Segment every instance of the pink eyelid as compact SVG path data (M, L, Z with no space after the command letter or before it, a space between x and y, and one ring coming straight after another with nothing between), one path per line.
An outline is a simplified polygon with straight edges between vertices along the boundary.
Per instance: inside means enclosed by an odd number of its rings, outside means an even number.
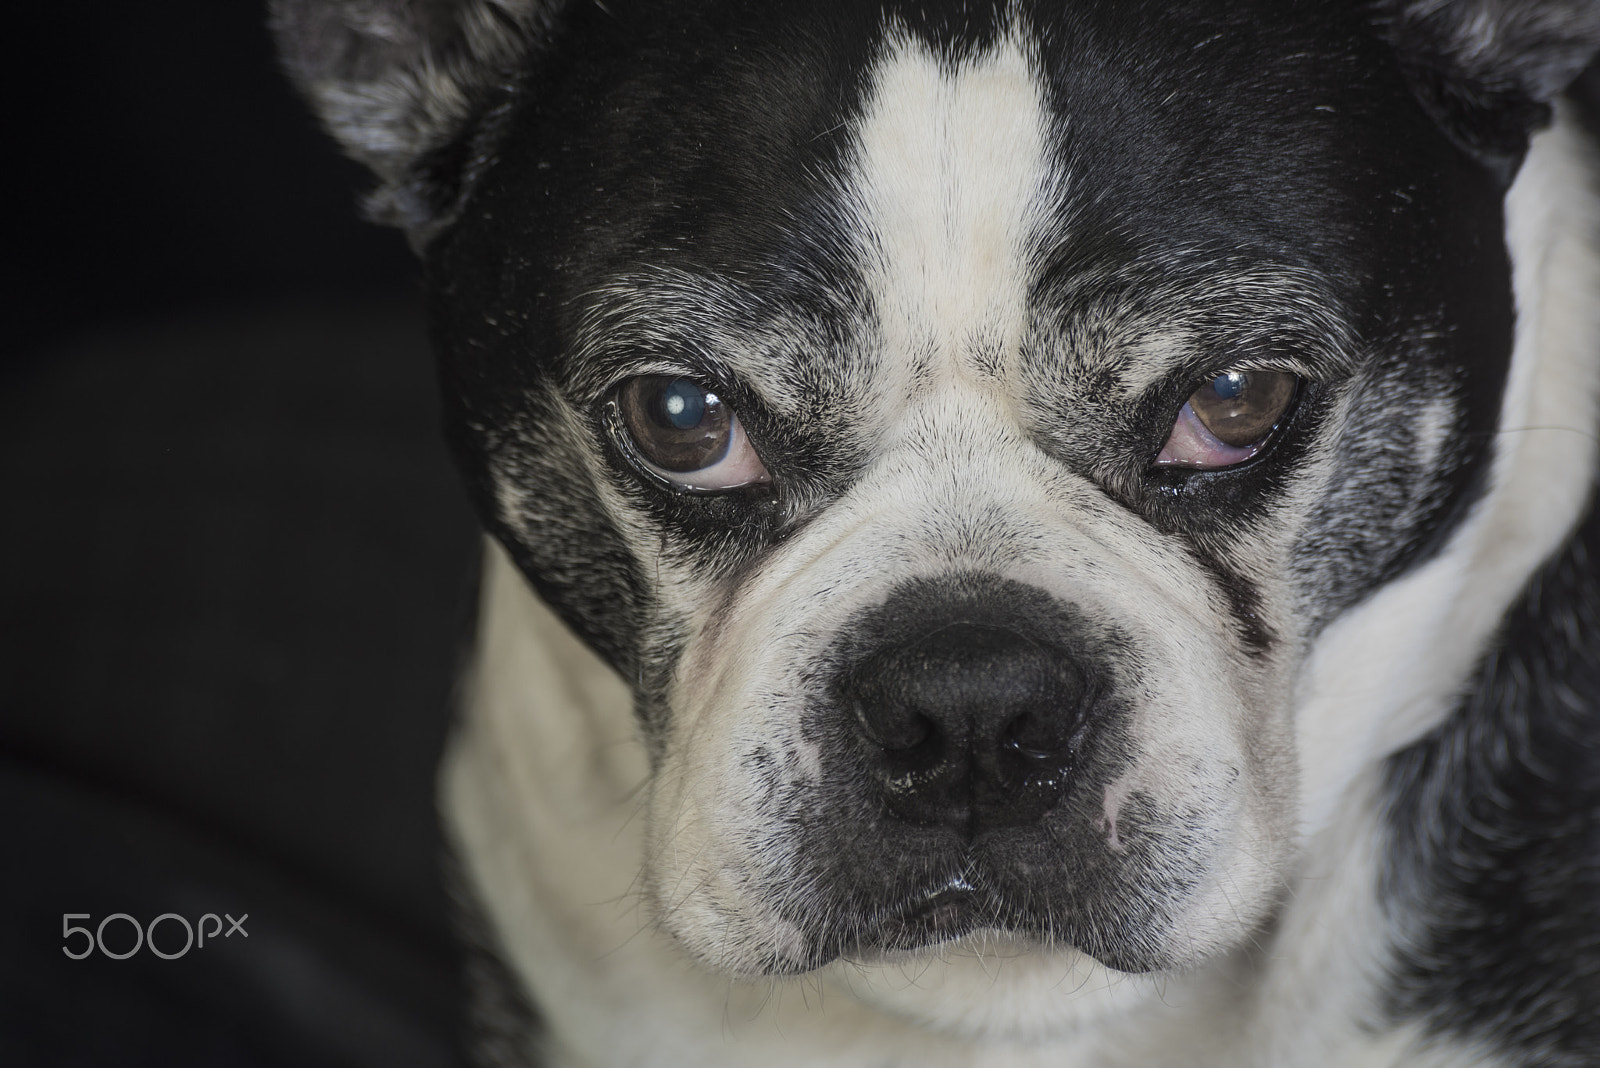
M1192 405L1186 401L1172 430L1156 461L1157 466L1175 466L1197 468L1219 468L1233 465L1248 459L1260 451L1266 439L1246 447L1230 446L1220 440L1207 429L1193 410Z

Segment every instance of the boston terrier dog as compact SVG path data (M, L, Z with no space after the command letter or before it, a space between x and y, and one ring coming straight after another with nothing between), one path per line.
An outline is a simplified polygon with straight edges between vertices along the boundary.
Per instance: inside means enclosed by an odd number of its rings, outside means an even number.
M1575 0L273 0L273 24L287 68L335 139L376 174L368 214L403 229L423 261L451 444L487 532L479 635L440 789L468 926L476 930L474 1047L481 1064L573 1066L1499 1067L1600 1065L1600 527L1593 502L1600 442L1600 195L1588 64L1600 46L1600 1Z

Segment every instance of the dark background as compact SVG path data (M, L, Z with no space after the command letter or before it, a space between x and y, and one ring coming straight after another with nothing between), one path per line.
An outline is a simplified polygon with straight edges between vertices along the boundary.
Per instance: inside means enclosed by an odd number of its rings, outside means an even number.
M454 964L436 862L432 778L449 719L450 687L467 637L476 534L438 439L416 265L398 234L359 222L354 205L366 179L338 156L276 70L261 3L171 0L161 4L35 5L10 40L7 150L12 192L1 263L7 340L0 351L0 1065L445 1065L454 1063ZM122 912L144 926L165 913L248 915L245 931L165 961L145 947L122 960L64 955L63 923L93 927ZM113 919L101 930L104 948L120 955L135 945L131 920ZM185 942L171 919L157 931L160 949L174 954Z

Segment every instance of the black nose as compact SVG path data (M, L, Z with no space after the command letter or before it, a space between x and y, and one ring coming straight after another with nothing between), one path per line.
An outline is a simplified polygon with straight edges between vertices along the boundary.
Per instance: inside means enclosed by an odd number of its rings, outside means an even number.
M839 697L854 720L867 770L892 811L912 823L949 825L974 833L987 827L1033 823L1056 804L1068 781L1074 736L1083 722L1091 690L1082 670L1065 654L1005 628L959 622L938 629L915 641L879 651L840 677Z

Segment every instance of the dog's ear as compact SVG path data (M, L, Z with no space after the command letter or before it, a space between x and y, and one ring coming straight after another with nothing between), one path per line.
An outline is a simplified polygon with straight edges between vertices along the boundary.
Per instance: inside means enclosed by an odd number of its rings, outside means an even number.
M461 143L513 69L544 34L559 0L270 0L271 24L282 60L292 80L346 153L372 170L380 182L365 204L369 218L404 228L416 248L443 222L462 191L464 154Z
M1379 19L1420 101L1456 142L1508 181L1521 161L1530 134L1550 121L1550 101L1570 84L1600 51L1600 0L1379 0Z

